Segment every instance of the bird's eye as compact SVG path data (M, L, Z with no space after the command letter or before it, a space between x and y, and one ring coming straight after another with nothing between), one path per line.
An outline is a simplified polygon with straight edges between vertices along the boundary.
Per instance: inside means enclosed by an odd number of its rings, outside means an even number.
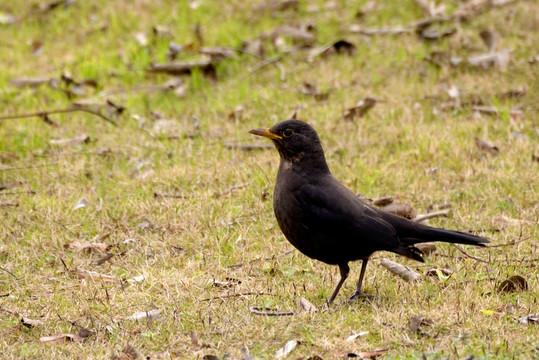
M287 130L284 130L282 134L284 135L282 136L286 138L292 136L294 133L294 131L290 129L285 129Z

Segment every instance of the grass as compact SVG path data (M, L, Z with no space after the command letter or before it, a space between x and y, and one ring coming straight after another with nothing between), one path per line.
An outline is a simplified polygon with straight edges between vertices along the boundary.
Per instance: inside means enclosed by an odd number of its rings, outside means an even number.
M151 358L200 358L207 354L241 359L243 346L256 358L269 358L291 338L302 342L289 357L320 356L325 359L381 348L388 349L383 358L455 359L471 355L478 359L537 358L539 331L537 325L519 326L516 318L538 311L538 164L530 158L537 149L538 69L528 58L536 56L539 28L537 3L524 1L491 10L460 24L458 34L435 43L423 42L413 35L366 37L346 33L347 24L359 23L371 27L402 25L424 16L414 3L381 3L360 21L353 16L364 3L335 2L334 9L313 12L308 9L313 3L301 1L297 12L254 11L250 2L201 1L195 10L189 2L136 0L128 2L80 1L42 13L25 1L0 5L0 11L21 18L19 24L1 25L0 92L2 115L66 108L72 103L63 91L46 86L20 89L9 84L10 79L24 77L53 77L68 71L77 80L94 77L98 85L77 98L98 98L102 91L145 84L162 84L171 77L145 73L149 63L165 61L169 39L153 37L151 28L157 24L169 27L177 44L197 43L193 30L199 22L205 46L239 47L242 42L282 24L311 22L316 25L317 46L345 37L358 47L355 56L336 55L306 63L306 51L284 55L281 63L286 71L286 83L276 67L268 66L249 74L262 60L243 54L218 64L216 82L197 72L184 78L187 95L181 100L170 92L126 92L106 97L126 108L115 127L86 112L50 116L59 127L54 127L37 118L0 121L0 184L22 183L0 192L0 306L0 350L6 359L77 358L111 358L129 344ZM338 279L338 269L311 260L292 249L277 227L270 201L278 162L275 150L245 152L224 147L223 141L266 144L246 133L251 128L271 125L298 110L300 118L307 120L319 130L333 174L356 192L372 198L390 195L424 213L433 205L452 202L452 217L430 220L434 226L465 230L478 229L495 244L517 243L488 249L466 248L467 253L489 261L479 262L442 243L424 265L385 253L375 254L366 276L366 290L378 297L371 303L347 303L344 297L352 292L360 264L352 264L352 274L333 308L323 306ZM499 48L514 48L508 71L437 67L424 60L433 50L450 51L455 57L484 52L478 32L487 26L497 33ZM426 278L413 284L402 281L377 264L384 256L424 273L427 267L449 267L455 274L442 281ZM500 111L500 116L476 115L467 107L449 111L439 110L453 84L465 97L475 93ZM342 120L342 112L368 95L381 100L364 118L352 122ZM65 246L75 241L111 244L112 259L96 265L103 253L76 251ZM53 345L40 342L40 337L64 332L76 334L81 326L94 333L84 340ZM519 274L527 279L529 291L500 293L496 289L505 278ZM328 102L318 102L300 92L304 80L331 91ZM291 317L261 317L248 312L251 306L276 308L297 313ZM152 131L158 113L178 137L150 136L139 124ZM420 313L434 322L423 334L410 332L408 319ZM162 309L161 321L134 321L126 318L135 312ZM495 157L476 148L473 137L485 138L500 147ZM50 140L71 138L86 133L91 141L73 146L51 145ZM114 281L78 278L76 268L116 276ZM527 94L517 99L501 99L495 94L525 86ZM303 312L297 302L302 296L323 310L315 313ZM8 310L44 323L28 329ZM522 117L510 118L509 108L524 104ZM181 52L179 60L199 57L193 49ZM133 34L146 33L148 46L140 46ZM239 104L245 108L237 119L227 117ZM351 343L345 338L360 331L370 332ZM31 43L42 42L41 54L33 55ZM80 198L86 199L89 206L73 210ZM280 52L267 43L267 58ZM174 194L179 197L155 197L153 193ZM142 282L125 282L143 274ZM458 8L458 2L450 3L448 12Z

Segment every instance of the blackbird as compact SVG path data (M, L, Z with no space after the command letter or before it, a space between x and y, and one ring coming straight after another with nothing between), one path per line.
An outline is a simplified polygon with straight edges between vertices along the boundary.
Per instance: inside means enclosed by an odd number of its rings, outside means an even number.
M362 260L362 266L356 290L350 299L372 296L361 291L364 276L369 256L377 251L389 251L422 262L422 252L413 245L419 243L437 241L482 246L490 241L485 238L461 232L430 227L378 209L363 201L334 177L330 172L318 134L309 124L299 120L288 120L276 124L270 129L252 129L250 133L271 139L279 152L280 162L273 198L274 213L280 228L290 243L306 256L330 264L339 266L341 278L328 301L329 305L333 302L349 273L349 261Z

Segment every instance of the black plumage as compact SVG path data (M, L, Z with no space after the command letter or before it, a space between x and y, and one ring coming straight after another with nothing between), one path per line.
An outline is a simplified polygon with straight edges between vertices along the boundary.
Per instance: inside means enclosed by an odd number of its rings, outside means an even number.
M339 265L341 278L328 302L332 303L349 273L348 261L362 260L362 268L356 290L351 299L366 296L361 290L364 275L369 256L376 251L390 251L423 262L422 253L414 244L435 241L483 246L490 241L485 238L461 232L434 228L418 223L378 209L363 201L334 177L329 170L319 138L315 130L307 123L297 120L289 120L278 123L269 129L252 129L250 133L269 138L273 141L280 155L280 163L273 198L274 211L280 228L291 244L308 257L330 264Z

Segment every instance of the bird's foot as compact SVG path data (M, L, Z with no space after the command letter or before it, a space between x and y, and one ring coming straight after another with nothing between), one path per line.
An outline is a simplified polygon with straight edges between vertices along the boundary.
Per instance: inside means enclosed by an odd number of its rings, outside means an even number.
M360 292L356 291L349 299L349 301L354 301L362 299L368 300L372 300L376 297L373 295L362 292Z

